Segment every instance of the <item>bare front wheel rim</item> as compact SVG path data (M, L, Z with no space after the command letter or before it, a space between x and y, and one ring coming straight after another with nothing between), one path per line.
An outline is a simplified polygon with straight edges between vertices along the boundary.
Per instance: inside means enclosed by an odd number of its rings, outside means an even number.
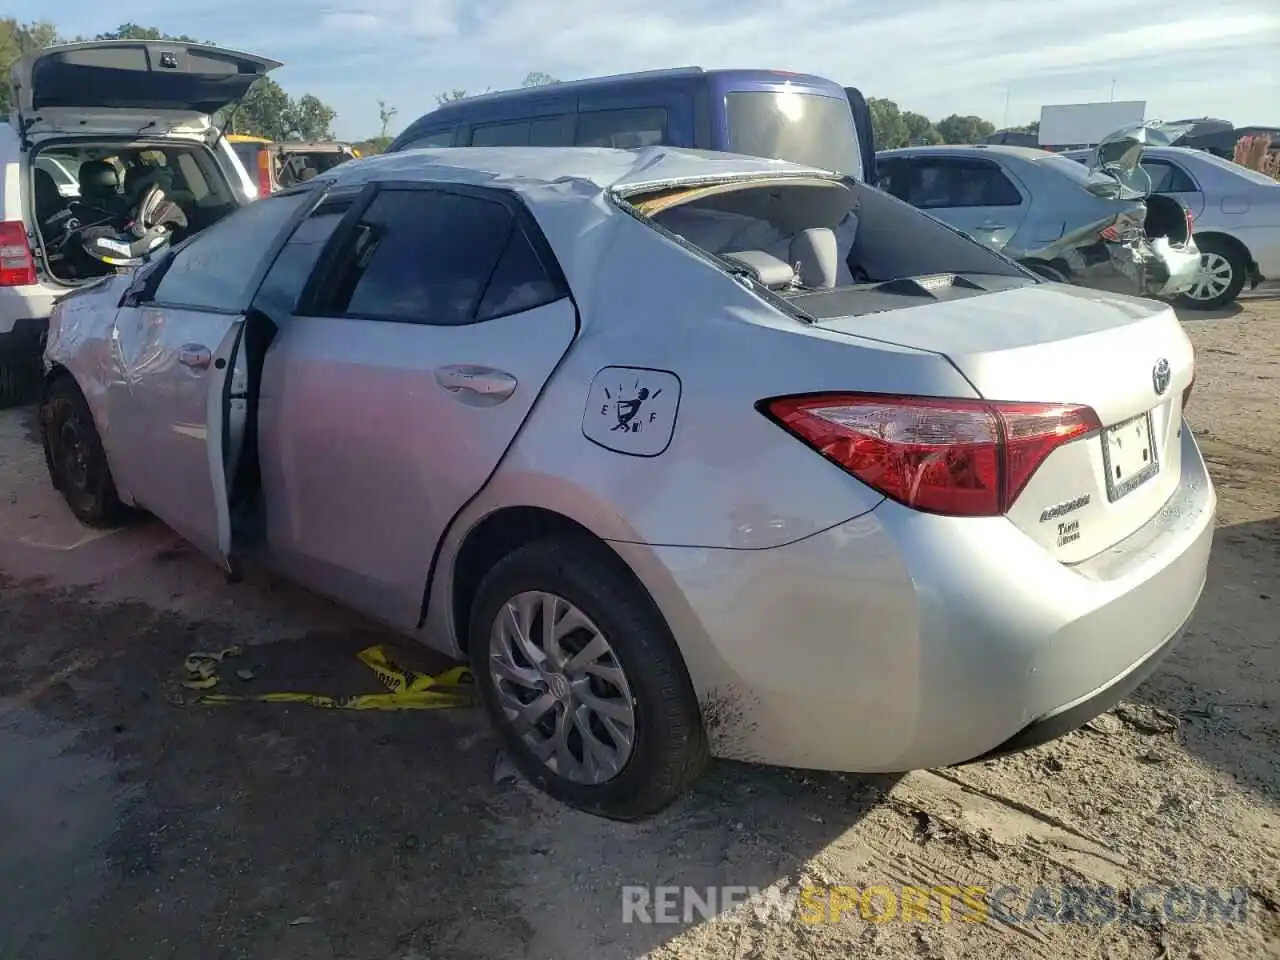
M1201 264L1194 281L1187 294L1192 299L1206 301L1219 297L1228 289L1233 279L1233 269L1229 260L1221 254L1214 252L1202 252L1201 257Z
M591 785L605 784L620 773L632 754L636 733L635 705L623 667L604 633L579 609L561 596L541 591L526 591L512 597L502 606L489 632L489 668L498 704L508 722L530 750L551 771L572 782Z

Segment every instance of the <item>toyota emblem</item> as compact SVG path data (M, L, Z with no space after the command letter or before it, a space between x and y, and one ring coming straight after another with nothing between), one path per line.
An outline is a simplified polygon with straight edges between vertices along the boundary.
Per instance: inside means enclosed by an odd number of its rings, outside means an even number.
M1161 357L1155 365L1152 372L1152 381L1155 392L1158 396L1163 395L1168 388L1171 378L1171 370L1170 365L1167 359Z

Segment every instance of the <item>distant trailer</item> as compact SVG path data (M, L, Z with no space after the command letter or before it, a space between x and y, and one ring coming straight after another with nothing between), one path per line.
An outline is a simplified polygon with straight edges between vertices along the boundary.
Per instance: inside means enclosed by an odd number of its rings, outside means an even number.
M1038 136L1040 145L1047 147L1094 146L1110 134L1122 128L1144 123L1146 108L1146 101L1111 102L1047 105L1042 108Z

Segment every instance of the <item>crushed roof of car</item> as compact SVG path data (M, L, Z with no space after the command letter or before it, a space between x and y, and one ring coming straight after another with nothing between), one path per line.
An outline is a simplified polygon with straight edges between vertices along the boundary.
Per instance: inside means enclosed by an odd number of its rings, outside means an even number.
M658 146L632 150L578 147L476 147L423 149L385 154L350 162L334 169L331 175L339 184L372 180L440 181L481 186L501 186L518 191L556 185L582 184L593 192L721 178L776 174L786 176L837 176L829 172L778 160Z

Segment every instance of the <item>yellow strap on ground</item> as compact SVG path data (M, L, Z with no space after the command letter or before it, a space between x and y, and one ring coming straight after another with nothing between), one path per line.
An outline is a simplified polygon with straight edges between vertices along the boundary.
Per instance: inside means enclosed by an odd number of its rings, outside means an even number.
M390 692L339 697L301 692L276 692L252 695L206 694L197 701L204 704L223 704L252 702L275 703L298 703L328 709L367 710L416 710L464 707L474 704L475 696L471 673L466 667L458 666L437 675L420 674L398 666L380 645L361 650L357 656ZM192 654L183 664L189 676L183 685L195 689L208 689L217 683L216 666L225 656L239 656L240 648L230 648L218 655Z

